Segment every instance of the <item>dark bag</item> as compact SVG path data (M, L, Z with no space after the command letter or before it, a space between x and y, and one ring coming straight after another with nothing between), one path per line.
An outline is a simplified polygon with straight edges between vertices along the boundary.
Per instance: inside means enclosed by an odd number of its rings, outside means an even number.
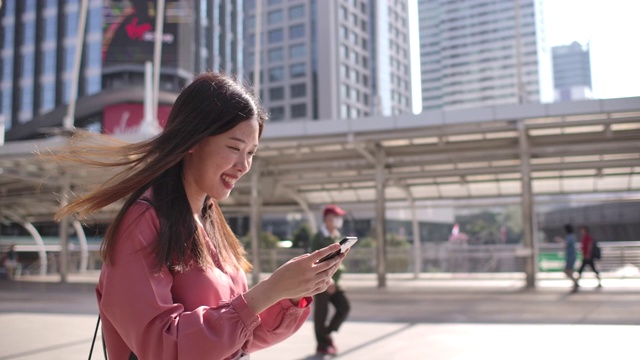
M601 250L597 242L594 242L592 247L591 256L592 259L601 259Z

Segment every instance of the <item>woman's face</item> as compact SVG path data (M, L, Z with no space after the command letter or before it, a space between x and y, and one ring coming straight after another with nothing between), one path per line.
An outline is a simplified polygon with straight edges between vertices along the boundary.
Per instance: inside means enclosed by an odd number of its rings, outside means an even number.
M185 189L190 201L201 204L207 194L214 199L221 200L228 197L236 182L241 177L249 171L252 163L252 158L257 149L259 126L256 118L241 122L232 129L222 134L207 137L199 143L184 158L184 177Z

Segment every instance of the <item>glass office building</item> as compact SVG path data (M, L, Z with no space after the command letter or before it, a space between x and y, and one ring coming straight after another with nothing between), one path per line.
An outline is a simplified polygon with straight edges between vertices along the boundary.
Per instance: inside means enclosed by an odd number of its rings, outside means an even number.
M4 0L0 9L1 32L0 39L1 56L0 61L0 118L5 124L5 138L9 141L43 136L45 129L61 127L70 97L81 0ZM144 92L144 62L153 60L153 48L155 37L155 2L144 0L89 0L84 44L78 89L75 126L80 127L90 126L94 130L116 129L125 130L136 126L141 121ZM242 52L242 0L201 1L167 0L162 35L160 89L158 119L165 119L178 92L191 81L194 74L206 70L217 70L241 76Z
M0 104L0 113L6 130L18 127L46 114L58 106L68 103L70 97L73 65L74 61L80 0L59 0L4 0L0 13L0 19L2 26L0 67L2 76L0 86L2 97ZM78 89L80 97L95 94L101 90L101 62L102 0L90 0L87 21L87 33L84 46L83 61Z
M451 110L503 104L552 102L551 68L550 57L545 46L544 23L541 0L498 1L490 0L418 0L422 94L423 110Z
M379 0L373 1L351 0L322 1L314 0L266 0L261 3L261 43L260 50L261 86L261 98L273 121L285 120L355 118L377 115L391 115L411 112L411 98L408 13L407 0ZM256 54L256 0L246 0L244 4L245 22L244 31L245 75L252 81Z
M590 51L588 45L583 47L579 42L574 42L569 45L557 46L552 48L553 69L555 101L567 101L588 99L592 97L592 88L590 58Z

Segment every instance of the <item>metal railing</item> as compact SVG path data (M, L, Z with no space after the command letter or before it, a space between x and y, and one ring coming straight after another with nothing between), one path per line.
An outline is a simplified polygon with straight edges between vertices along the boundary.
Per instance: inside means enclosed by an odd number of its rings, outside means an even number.
M421 272L441 273L483 273L524 272L525 258L521 255L523 248L520 244L478 245L443 243L427 243L422 245ZM640 268L640 241L630 241L628 242L599 242L602 252L602 259L597 262L598 269L608 272L616 271L626 267ZM376 248L355 247L344 262L348 271L352 273L376 273ZM538 259L539 271L561 271L564 266L564 248L562 244L549 244L545 243L538 246ZM404 248L388 248L386 268L388 273L401 273L414 272L414 256L412 247ZM262 272L271 272L290 259L303 253L303 249L260 249L260 264ZM56 273L58 269L59 251L47 251L48 261L47 273ZM89 270L98 270L102 263L96 247L91 247L89 254ZM69 264L71 272L78 272L80 257L78 250L71 249ZM23 274L37 273L37 261L23 264ZM580 244L577 244L577 251L580 255Z

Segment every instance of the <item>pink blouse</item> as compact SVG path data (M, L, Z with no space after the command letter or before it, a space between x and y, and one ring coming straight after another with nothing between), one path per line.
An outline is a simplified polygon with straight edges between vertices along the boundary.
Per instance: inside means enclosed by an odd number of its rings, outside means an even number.
M140 360L153 359L233 359L243 352L252 352L280 342L296 332L303 324L310 312L309 306L299 308L286 299L276 303L260 314L256 314L250 309L243 296L248 288L245 274L241 271L223 271L218 268L204 270L198 267L181 273L172 272L165 266L158 272L153 270L155 262L153 251L159 229L159 222L153 207L146 202L138 201L133 204L124 217L119 229L112 263L103 266L96 292L103 325L104 338L110 359L127 359L132 350Z

